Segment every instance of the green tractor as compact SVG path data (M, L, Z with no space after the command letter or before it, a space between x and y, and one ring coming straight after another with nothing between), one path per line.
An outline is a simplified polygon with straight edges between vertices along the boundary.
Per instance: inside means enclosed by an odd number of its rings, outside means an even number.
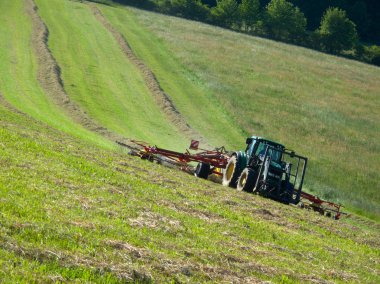
M241 191L253 192L287 204L296 204L300 201L302 189L307 163L307 158L297 155L292 151L287 150L283 145L260 137L254 136L246 139L247 146L245 151L234 152L229 159L226 167L223 173L223 185L235 188Z

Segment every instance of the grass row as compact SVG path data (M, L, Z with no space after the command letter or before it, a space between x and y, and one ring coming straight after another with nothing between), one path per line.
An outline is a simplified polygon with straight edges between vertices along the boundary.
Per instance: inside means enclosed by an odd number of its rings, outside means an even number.
M2 1L0 4L0 10L5 12L0 13L0 18L1 22L0 29L0 91L4 98L20 110L60 130L105 147L112 147L110 143L95 134L88 131L78 125L63 112L63 110L56 106L48 95L44 93L37 80L37 67L36 58L31 47L31 32L32 26L30 18L26 12L24 1L17 0L15 1Z
M203 83L198 76L194 72L181 62L172 53L165 42L147 29L144 24L139 21L132 11L103 5L98 6L106 17L114 26L127 40L136 55L144 61L155 74L161 86L174 102L176 107L189 123L193 127L202 133L207 137L210 142L216 146L224 143L237 146L242 144L243 140L239 139L244 136L240 128L236 127L235 120L224 109L221 103ZM170 33L172 27L167 27L165 32ZM191 57L197 56L198 51L191 55Z
M183 147L188 142L179 134L175 127L165 116L155 104L141 73L126 57L122 52L118 44L111 34L97 20L87 4L71 1L54 1L36 0L40 14L50 30L49 47L62 70L62 77L65 84L65 89L71 98L83 108L90 116L109 129L127 137L145 140L163 144L168 147L178 147L177 143Z
M338 222L308 211L280 204L251 194L239 193L211 182L198 180L184 173L130 157L121 152L102 150L88 142L71 137L46 125L12 112L0 106L0 164L2 168L0 175L0 272L3 282L86 281L97 283L109 283L126 281L169 282L221 282L270 280L276 283L315 281L374 283L379 281L379 255L378 224L362 219L344 219Z

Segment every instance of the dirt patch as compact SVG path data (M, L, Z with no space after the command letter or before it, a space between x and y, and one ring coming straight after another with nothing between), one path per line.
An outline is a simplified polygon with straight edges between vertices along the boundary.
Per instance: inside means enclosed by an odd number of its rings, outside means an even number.
M64 110L68 116L72 118L76 122L89 130L97 133L111 140L123 140L123 138L103 127L99 125L94 121L77 105L72 101L64 89L64 84L61 75L61 69L53 56L48 46L49 30L38 14L38 8L33 0L26 0L26 9L32 21L32 33L31 44L36 56L38 67L37 74L37 78L41 86L47 95L51 98L53 102Z
M147 211L140 213L138 217L136 218L129 218L128 220L130 225L134 227L138 227L142 228L144 227L159 230L163 230L167 232L171 232L175 233L184 230L183 226L181 222L177 220L163 216L160 214L148 211Z
M179 131L185 134L189 139L196 139L202 142L203 145L209 146L205 138L195 131L187 122L175 106L168 94L164 92L154 74L133 52L124 36L115 29L108 21L97 7L92 4L88 3L92 11L96 18L113 36L126 56L140 71L148 88L153 96L156 103L161 109L170 121L177 127Z
M109 246L115 249L122 250L128 252L135 258L140 258L144 256L147 257L149 254L147 250L140 248L138 248L127 243L121 241L115 240L106 240L105 239L104 244Z

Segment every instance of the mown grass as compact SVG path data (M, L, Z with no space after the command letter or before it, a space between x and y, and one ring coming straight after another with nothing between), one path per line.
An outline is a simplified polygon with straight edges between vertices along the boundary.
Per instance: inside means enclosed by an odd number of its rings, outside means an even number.
M0 19L1 23L0 28L0 93L19 110L47 123L55 128L93 142L104 147L113 147L110 142L87 130L74 122L63 110L56 106L48 95L44 93L37 80L37 72L36 59L31 46L31 30L32 26L31 21L26 12L24 1L18 0L13 1L1 1L0 6Z
M249 194L238 192L207 181L197 179L182 172L130 157L121 149L104 147L97 136L93 140L75 124L71 127L61 116L67 119L60 109L54 107L39 88L35 78L36 64L27 39L30 35L30 24L23 16L22 1L9 1L0 7L9 9L9 16L0 13L7 29L0 25L0 36L4 41L0 53L5 62L0 68L3 76L0 90L9 102L29 115L17 113L0 104L0 283L64 282L117 283L121 282L192 283L248 282L271 281L277 283L333 282L338 283L380 283L380 262L379 223L355 216L337 221L303 210ZM94 23L84 3L37 1L41 14L48 24L51 34L61 29L53 18L60 18L62 26L67 23L70 12L76 22L79 16L89 24ZM62 65L65 87L71 79L70 74L80 75L81 65L86 66L89 59L78 61L56 57ZM28 58L17 64L8 62L10 55L9 46L19 51L13 55L16 59L25 54ZM52 39L50 46L54 54L58 55L58 38ZM19 78L22 92L18 90L7 71ZM13 26L26 29L15 32L14 42L7 31ZM77 27L68 25L66 33L71 32L72 37L79 32ZM101 106L90 114L102 121ZM165 138L154 132L146 134L165 143ZM83 50L87 50L87 35L81 34ZM77 52L74 44L66 46L71 54ZM171 45L162 40L165 52L170 51ZM196 77L202 88L210 88L206 84ZM11 73L11 66L17 66L19 72ZM94 84L91 71L86 78ZM209 92L211 100L217 98L215 94ZM102 52L96 51L94 57L101 56ZM32 71L23 73L23 66ZM58 9L62 9L62 15L55 14ZM47 101L52 105L43 106L43 101ZM83 88L87 88L86 83L79 82ZM66 38L62 42L70 41L68 34ZM179 56L176 64L182 64ZM102 41L103 31L98 36ZM79 94L75 101L80 103ZM40 118L36 113L41 110Z
M213 96L209 89L204 86L198 75L181 63L171 52L167 47L165 42L147 30L139 22L131 11L109 6L100 5L98 6L107 18L127 40L136 55L143 60L151 68L158 80L161 86L169 95L174 101L176 106L180 112L189 123L193 127L204 134L210 142L217 146L222 142L228 141L228 145L241 145L242 130L237 127L233 117L229 115L218 100ZM195 52L192 56L196 56Z
M343 204L356 212L378 219L380 215L379 182L378 174L380 170L380 121L379 116L380 68L308 50L263 39L247 36L202 24L134 9L120 9L101 7L105 14L126 36L135 50L158 75L165 90L169 92L175 102L186 115L190 124L194 123L200 131L208 134L211 130L216 144L223 144L233 149L241 149L246 135L255 134L279 141L310 159L306 182L308 190ZM192 102L198 108L200 99L204 99L204 108L210 107L209 113L189 107L189 113L184 110ZM174 92L173 84L183 89L190 89L189 85L193 86L190 92ZM202 119L207 125L199 123L198 118ZM148 39L154 43L148 45ZM168 70L177 70L170 74Z
M245 136L252 134L262 135L279 141L310 158L306 187L310 191L343 204L358 213L378 219L379 214L378 177L379 165L378 120L378 68L317 53L304 49L237 34L205 25L132 9L122 9L99 5L106 17L127 39L136 54L146 62L156 75L161 85L170 96L189 124L202 133L215 145L225 145L230 149L242 149ZM111 130L128 137L140 138L165 147L180 150L186 146L187 142L154 104L138 70L123 55L112 36L96 20L86 4L72 1L57 1L58 9L49 9L51 2L37 1L41 15L50 29L49 46L61 66L66 92L96 120ZM11 13L1 15L4 19L4 43L14 45L11 49L3 48L2 52L6 62L3 66L3 92L6 98L22 110L63 130L90 137L87 132L77 130L78 126L61 120L70 120L46 98L34 78L35 64L33 55L29 51L30 23L26 17L17 23L20 35L12 37L9 29L17 15L25 13L20 1L9 3ZM23 60L11 60L17 57Z
M126 57L111 34L97 21L88 5L79 2L55 0L51 1L37 0L39 12L50 31L49 46L53 54L61 68L65 89L71 98L76 102L94 119L109 129L129 138L135 138L150 141L170 147L182 148L188 144L188 140L178 133L175 127L165 116L155 104L140 72Z
M6 283L23 282L88 281L96 283L109 283L126 281L211 283L220 282L271 280L276 283L285 282L306 282L330 280L336 282L377 283L379 279L380 245L378 237L380 228L377 223L357 218L335 221L308 211L284 205L257 196L237 192L217 184L197 179L184 173L130 157L121 152L100 149L92 144L64 134L46 125L10 111L0 105L0 166L0 256L2 281Z

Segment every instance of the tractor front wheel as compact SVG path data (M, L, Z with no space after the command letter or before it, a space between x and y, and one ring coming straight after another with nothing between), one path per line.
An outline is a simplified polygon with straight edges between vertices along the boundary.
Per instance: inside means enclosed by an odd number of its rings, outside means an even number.
M210 172L210 164L208 164L200 162L197 166L194 173L195 176L200 178L207 179Z
M237 190L241 191L252 192L256 182L257 178L257 173L253 170L249 168L245 168L241 174L237 182Z
M222 184L225 186L236 188L237 184L237 181L240 173L239 170L240 167L236 156L232 156L229 160L226 167L224 171Z

